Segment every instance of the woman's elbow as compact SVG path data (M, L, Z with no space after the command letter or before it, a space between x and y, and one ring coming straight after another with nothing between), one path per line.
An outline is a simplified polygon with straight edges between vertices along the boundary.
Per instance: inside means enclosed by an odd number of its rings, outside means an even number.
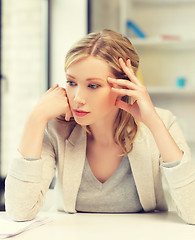
M15 206L12 204L7 203L6 205L5 203L5 209L8 217L14 221L18 221L19 222L24 221L28 221L33 220L36 216L38 211L37 211L34 209L29 209L21 208L17 206Z

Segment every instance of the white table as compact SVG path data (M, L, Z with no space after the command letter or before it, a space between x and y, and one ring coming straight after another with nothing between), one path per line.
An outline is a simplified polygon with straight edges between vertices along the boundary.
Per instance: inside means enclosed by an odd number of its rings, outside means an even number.
M53 219L53 221L37 228L32 229L10 239L27 240L39 240L43 239L52 240L84 240L94 240L98 239L102 240L106 239L111 240L124 240L128 239L135 240L174 240L172 239L181 240L195 240L195 225L189 225L183 222L174 212L154 213L123 214L92 214L84 213L68 214L61 212L50 212L46 213L42 212L37 216L48 216ZM0 214L5 214L3 211Z

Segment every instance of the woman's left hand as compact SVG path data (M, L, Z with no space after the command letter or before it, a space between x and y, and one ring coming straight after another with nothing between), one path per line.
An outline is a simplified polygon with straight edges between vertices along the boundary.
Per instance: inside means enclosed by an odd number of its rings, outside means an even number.
M117 100L115 104L116 104L116 106L128 112L138 121L143 122L146 126L150 127L155 118L157 118L157 114L151 100L146 87L141 83L135 75L131 65L130 59L128 59L125 63L121 57L119 61L121 67L126 74L130 80L112 78L108 77L108 82L113 84L116 87L112 87L112 90L120 96L123 96L128 95L133 100L131 104L118 99Z

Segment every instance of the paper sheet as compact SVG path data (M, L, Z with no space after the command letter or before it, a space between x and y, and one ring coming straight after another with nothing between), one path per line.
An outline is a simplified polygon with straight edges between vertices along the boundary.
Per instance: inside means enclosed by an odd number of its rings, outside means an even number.
M6 216L0 216L0 239L3 239L11 237L19 234L23 232L40 226L50 222L52 221L52 219L48 217L37 217L33 220L32 221L20 222L15 222L11 220L5 215Z

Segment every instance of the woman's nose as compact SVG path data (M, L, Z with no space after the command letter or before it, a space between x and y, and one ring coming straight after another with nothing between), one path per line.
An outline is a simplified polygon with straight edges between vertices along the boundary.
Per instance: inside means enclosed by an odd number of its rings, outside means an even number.
M85 104L86 102L84 99L77 95L76 97L75 95L74 101L79 104Z

